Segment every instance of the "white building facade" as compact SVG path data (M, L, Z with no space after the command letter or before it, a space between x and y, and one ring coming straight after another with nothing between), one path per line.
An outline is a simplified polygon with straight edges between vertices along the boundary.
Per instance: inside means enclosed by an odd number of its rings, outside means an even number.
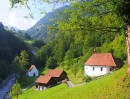
M39 75L39 73L37 69L33 64L29 69L27 73L29 77L34 77Z
M113 68L112 67L104 66L89 66L85 65L84 68L84 72L86 76L94 76L92 77L97 76L99 76L104 75L108 73L110 73Z
M95 53L85 62L84 67L84 72L85 76L91 76L92 77L104 75L109 73L113 70L117 68L116 64L115 63L114 58L111 53Z

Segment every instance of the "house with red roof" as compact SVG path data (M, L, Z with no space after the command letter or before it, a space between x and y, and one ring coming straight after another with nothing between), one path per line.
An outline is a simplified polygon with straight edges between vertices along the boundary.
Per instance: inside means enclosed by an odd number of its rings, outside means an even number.
M35 81L36 89L38 90L42 90L46 88L57 84L63 81L64 80L68 80L67 73L65 71L61 70L54 70L50 69L52 70L48 70L47 74L43 76L42 75L38 77L39 78Z
M57 82L61 82L61 81L66 79L67 80L68 80L67 73L65 71L61 70L55 70L52 69L48 70L47 74L45 75L50 76L55 78Z
M35 80L35 85L37 90L41 90L45 89L50 86L57 84L56 79L55 81L54 77L49 76L45 76L41 75L41 77L40 75L36 81Z
M108 73L109 73L116 68L117 68L117 66L114 60L114 58L112 54L110 53L95 53L97 52L93 53L91 57L85 62L84 67L84 74L88 76L92 76L91 77L104 75Z
M36 67L34 66L36 65L31 65L31 66L28 70L27 75L30 77L38 76L39 74L39 73Z

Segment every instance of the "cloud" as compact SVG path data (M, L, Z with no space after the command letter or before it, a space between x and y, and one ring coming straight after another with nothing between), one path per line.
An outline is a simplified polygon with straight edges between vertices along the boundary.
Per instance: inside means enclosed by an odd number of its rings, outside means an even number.
M45 6L45 10L48 12L50 12L51 11L53 7L52 6L48 4L43 4L45 3L41 4L37 4L37 7L36 6L32 5L31 6L31 9L34 15L34 19L27 19L23 17L29 14L29 9L26 8L28 7L22 6L21 6L17 8L9 9L11 8L9 0L3 0L0 4L0 23L1 21L4 25L9 26L7 25L11 26L16 27L16 28L25 30L33 26L37 21L43 17L43 15L38 13L41 12L36 8L39 7L37 8L41 8L39 9L43 8L43 10ZM29 3L31 4L31 2L32 2L34 1L29 0L32 1Z
M18 19L16 18L16 14L17 13L13 12L9 14L9 25L14 26L17 24Z
M15 12L10 12L9 17L9 23L7 23L11 26L13 26L19 29L25 30L33 26L37 21L32 19L27 19L22 16L20 16Z

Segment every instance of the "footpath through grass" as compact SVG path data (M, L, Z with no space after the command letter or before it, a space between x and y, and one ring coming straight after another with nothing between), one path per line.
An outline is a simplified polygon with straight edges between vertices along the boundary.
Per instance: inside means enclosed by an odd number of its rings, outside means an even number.
M120 83L122 77L123 77L127 70L127 66L125 66L120 69L116 71L111 74L97 80L92 81L85 84L81 86L73 87L75 88L70 88L66 85L64 84L58 85L54 87L41 91L37 91L36 92L35 87L33 87L19 95L19 99L128 99L130 98L128 93L126 92L130 92L130 88L128 87L119 87L118 88L117 83Z

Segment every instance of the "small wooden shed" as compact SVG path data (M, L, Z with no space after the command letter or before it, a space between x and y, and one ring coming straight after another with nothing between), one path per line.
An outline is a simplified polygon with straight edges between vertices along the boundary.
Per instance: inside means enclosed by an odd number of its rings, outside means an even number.
M56 80L52 77L50 76L45 76L41 75L41 77L40 75L36 81L35 80L35 85L37 90L41 90L46 89L46 88L51 86L57 84Z

